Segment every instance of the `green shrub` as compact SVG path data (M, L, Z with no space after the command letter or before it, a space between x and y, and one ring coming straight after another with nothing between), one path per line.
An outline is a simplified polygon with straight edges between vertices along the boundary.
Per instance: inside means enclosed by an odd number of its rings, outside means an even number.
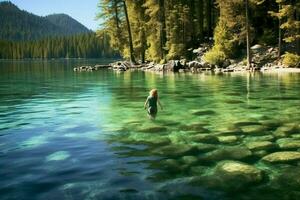
M226 57L235 57L237 46L237 42L238 38L237 37L235 34L231 34L229 29L227 26L226 21L222 20L220 20L214 31L214 47L216 47L216 49L222 51Z
M300 57L299 55L287 52L282 56L284 57L283 60L283 64L289 67L300 67Z
M218 46L214 46L212 49L205 53L204 57L203 57L205 61L211 64L215 65L219 65L219 66L223 63L226 58L225 53L218 48Z

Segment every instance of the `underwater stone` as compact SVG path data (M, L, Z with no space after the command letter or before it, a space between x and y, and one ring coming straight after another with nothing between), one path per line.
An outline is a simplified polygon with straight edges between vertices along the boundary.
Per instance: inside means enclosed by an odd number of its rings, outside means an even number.
M273 130L276 129L282 125L282 122L281 122L277 120L263 120L265 121L261 121L261 124L264 126L268 127L269 130Z
M207 151L215 150L217 147L217 145L202 143L197 143L196 148L198 151L203 152L209 152Z
M300 168L299 166L296 167L292 166L282 171L281 175L277 178L278 183L283 186L285 187L289 187L290 190L294 190L299 191L300 185L300 178L299 174Z
M254 150L253 155L259 157L263 157L267 155L269 153L265 150L258 150L260 151L255 151Z
M212 110L193 110L192 109L191 114L199 116L208 115L212 115L216 114L216 112Z
M300 152L294 151L285 151L281 152L278 152L272 153L262 158L262 160L267 162L274 163L286 163L296 161L300 161Z
M272 141L276 138L272 135L267 135L263 136L249 136L244 139L245 142L258 141Z
M249 134L262 134L260 135L264 134L264 133L268 128L262 125L250 125L248 126L249 125L241 127L242 131Z
M274 143L267 141L259 141L255 142L250 142L246 143L246 146L251 150L255 151L264 150L268 150L276 148L276 145Z
M263 177L262 175L262 171L253 166L241 162L233 161L223 161L221 162L216 165L214 174L224 180L224 184L226 184L229 182L234 182L237 184L241 184L256 183L262 181Z
M207 172L209 168L205 166L194 166L190 168L190 172L193 176L197 176L202 175L206 173L207 173Z
M288 123L290 124L285 124L282 126L277 128L273 133L274 136L278 138L286 137L290 135L295 133L295 134L299 133L299 126L293 123Z
M291 136L293 137L291 138L300 139L300 134L295 134Z
M153 133L163 132L167 131L167 128L162 126L152 126L154 127L150 127L137 130L140 132L151 133Z
M164 156L179 156L185 154L193 149L194 148L190 145L184 144L172 144L170 145L164 146L153 150L153 153Z
M252 155L252 152L247 148L243 146L230 146L226 147L223 147L207 153L199 158L209 161L216 161L228 159L238 160L246 158Z
M293 138L281 138L283 139L278 139L276 142L279 146L281 149L286 149L284 150L291 149L295 149L300 148L300 140L297 140Z
M199 159L195 156L183 156L181 159L183 163L190 165L196 163L198 160Z
M243 122L238 122L234 123L234 126L237 127L252 126L259 125L263 125L259 122L251 121L241 121Z
M46 159L48 161L59 161L64 160L70 157L70 154L68 152L64 151L58 151L54 153L47 156Z
M208 134L200 134L192 136L192 140L196 142L206 143L210 143L214 144L219 142L216 136L215 136Z
M238 139L238 137L236 136L232 136L228 135L230 136L218 136L217 138L220 143L227 143L225 144L230 143L235 143Z
M192 131L203 132L207 133L211 132L207 129L203 127L207 124L199 123L195 123L193 124L179 126L181 127L178 129L185 131Z

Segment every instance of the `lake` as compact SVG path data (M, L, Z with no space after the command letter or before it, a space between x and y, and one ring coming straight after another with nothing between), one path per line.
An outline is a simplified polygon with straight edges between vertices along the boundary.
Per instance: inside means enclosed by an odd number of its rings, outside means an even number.
M88 199L201 199L300 199L300 124L300 73L257 73L253 74L241 73L218 74L202 73L197 74L183 73L175 73L161 74L137 71L116 72L109 70L101 70L93 72L73 72L73 67L84 65L105 64L107 60L54 60L50 61L0 61L0 200L16 199L20 200L55 199L77 200ZM164 110L159 110L156 120L149 120L143 106L151 88L157 88Z

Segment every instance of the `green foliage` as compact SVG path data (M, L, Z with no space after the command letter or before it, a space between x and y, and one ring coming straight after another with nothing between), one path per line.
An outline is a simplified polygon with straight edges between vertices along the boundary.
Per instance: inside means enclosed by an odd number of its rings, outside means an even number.
M299 55L287 52L282 56L284 57L283 60L283 64L289 67L300 67L300 57Z
M274 31L276 30L268 29L267 28L263 30L263 34L260 36L259 36L257 40L258 40L258 44L269 45L274 45L277 41L277 33Z
M222 51L226 57L233 57L234 55L237 44L237 39L235 35L230 34L230 31L225 20L220 20L218 24L215 29L214 36L215 47L216 51Z
M95 33L88 34L83 34L72 36L59 37L51 38L46 38L41 40L31 41L18 42L6 41L0 40L0 59L12 59L35 58L40 58L44 59L53 58L90 58L111 57L119 56L116 52L111 50L108 41L108 36L104 35L103 34L101 38L97 38Z
M220 66L226 58L225 53L221 50L220 46L217 45L212 48L212 49L205 53L204 58L205 61L209 63L214 65L218 65Z

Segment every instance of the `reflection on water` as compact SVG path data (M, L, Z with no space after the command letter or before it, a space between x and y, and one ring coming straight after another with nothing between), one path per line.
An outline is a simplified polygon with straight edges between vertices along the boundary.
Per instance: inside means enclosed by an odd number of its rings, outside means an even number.
M137 72L116 73L108 70L94 72L74 73L71 69L76 66L99 63L101 61L81 60L34 62L26 61L1 61L0 66L0 177L0 199L6 199L142 199L274 199L280 197L284 199L299 199L300 127L300 74L161 74ZM157 88L164 108L163 112L159 109L158 118L154 122L148 119L143 104L150 88Z

